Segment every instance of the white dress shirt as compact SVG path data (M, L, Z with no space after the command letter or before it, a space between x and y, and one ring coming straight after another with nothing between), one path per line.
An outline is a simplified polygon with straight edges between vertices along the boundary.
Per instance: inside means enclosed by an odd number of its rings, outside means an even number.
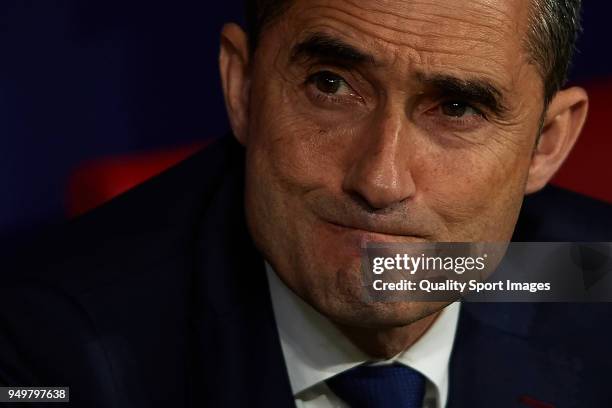
M347 339L335 325L296 295L280 280L270 266L266 262L266 267L275 317L292 390L298 408L344 408L348 406L326 386L325 380L361 364L366 363L384 364L401 363L418 371L426 377L426 389L423 408L441 408L446 405L448 389L448 366L458 320L460 304L454 303L445 308L440 315L423 336L408 349L389 360L381 361L374 361Z

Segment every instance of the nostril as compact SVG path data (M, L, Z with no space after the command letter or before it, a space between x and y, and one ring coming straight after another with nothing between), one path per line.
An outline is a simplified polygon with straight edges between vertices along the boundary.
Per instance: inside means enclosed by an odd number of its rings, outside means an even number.
M358 207L367 212L373 213L380 209L373 206L360 194L356 192L349 192L348 194L352 201L357 204Z
M355 191L347 193L352 201L361 209L365 212L376 214L383 214L389 212L395 212L397 205L404 202L406 198L400 200L379 198L371 196L367 196Z

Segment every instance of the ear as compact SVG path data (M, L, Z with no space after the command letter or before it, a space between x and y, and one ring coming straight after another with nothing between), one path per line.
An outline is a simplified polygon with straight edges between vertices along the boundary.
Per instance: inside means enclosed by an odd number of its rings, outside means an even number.
M558 92L550 103L546 113L541 134L532 158L526 186L526 195L540 190L547 184L564 162L577 140L586 119L588 110L588 96L583 88L573 87Z
M226 107L232 129L235 136L241 144L245 145L247 137L248 113L250 83L249 76L249 52L247 34L236 24L231 23L224 25L221 35L221 43L219 59L219 63L222 85Z

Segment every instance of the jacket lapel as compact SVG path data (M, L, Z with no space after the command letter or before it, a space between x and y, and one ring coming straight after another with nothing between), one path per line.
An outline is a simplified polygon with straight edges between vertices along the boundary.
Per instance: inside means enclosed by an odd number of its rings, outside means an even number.
M192 399L195 406L252 407L292 407L294 403L273 312L263 259L254 246L247 230L243 208L243 167L242 148L230 143L228 150L227 167L217 192L206 209L196 251L197 257L193 285L194 290L193 351L195 357L192 381Z
M579 368L566 353L551 351L549 346L539 347L537 339L533 337L537 305L525 303L463 303L453 354L450 365L450 383L448 407L544 407L548 406L561 407L583 407L578 398Z

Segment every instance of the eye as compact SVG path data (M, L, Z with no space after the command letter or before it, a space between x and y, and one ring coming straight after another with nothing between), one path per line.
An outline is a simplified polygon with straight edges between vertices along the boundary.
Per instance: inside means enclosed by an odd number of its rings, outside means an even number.
M356 90L341 76L332 72L324 70L313 74L308 77L305 82L306 88L306 94L313 103L318 107L329 109L337 109L345 107L352 107L364 104L364 100Z
M350 96L355 94L354 90L348 84L341 76L328 71L322 71L311 76L308 80L308 82L314 85L318 91L324 94L341 96L346 95Z
M449 99L445 99L432 101L433 106L430 107L425 116L430 121L429 123L438 126L443 129L459 132L475 131L486 125L488 120L486 114L478 108L462 99Z
M440 108L442 113L447 116L454 118L463 118L467 116L482 116L482 114L479 110L464 102L460 101L448 101L441 104Z

